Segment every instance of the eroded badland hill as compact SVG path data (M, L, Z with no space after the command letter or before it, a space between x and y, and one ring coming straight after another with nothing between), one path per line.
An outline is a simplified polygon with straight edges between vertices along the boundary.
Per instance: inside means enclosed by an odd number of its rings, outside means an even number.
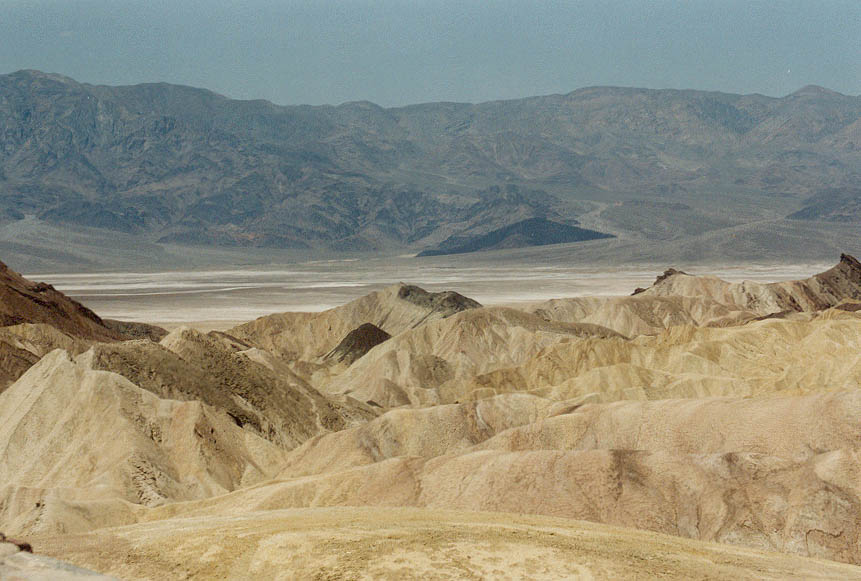
M35 554L127 579L248 578L480 578L861 579L861 262L845 254L833 268L803 280L767 284L729 282L670 269L630 296L567 298L513 307L487 307L454 291L435 293L400 283L325 312L273 314L219 333L180 328L169 332L107 322L61 293L4 268L0 285L1 341L6 388L0 394L0 531L30 543ZM17 549L0 554L0 574L36 565Z

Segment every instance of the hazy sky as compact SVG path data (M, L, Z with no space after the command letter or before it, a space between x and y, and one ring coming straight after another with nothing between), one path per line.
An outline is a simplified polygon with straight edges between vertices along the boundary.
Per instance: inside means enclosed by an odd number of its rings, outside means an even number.
M337 1L213 0L0 0L0 74L28 67L63 74L89 83L120 84L161 81L205 87L235 98L265 98L280 104L324 104L366 99L386 106L431 101L479 101L566 92L589 85L615 85L657 88L694 88L782 96L810 83L854 95L861 93L861 0L795 0L760 2L755 0L525 1L447 1L341 0Z

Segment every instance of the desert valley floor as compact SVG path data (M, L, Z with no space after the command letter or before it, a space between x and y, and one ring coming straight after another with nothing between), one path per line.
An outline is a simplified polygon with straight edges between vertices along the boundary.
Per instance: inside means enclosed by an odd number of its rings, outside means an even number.
M629 295L635 288L649 286L667 266L643 264L616 267L572 265L535 256L513 257L502 254L502 260L468 256L416 259L412 256L304 260L264 267L257 265L240 268L213 267L187 271L170 270L129 272L108 270L104 272L41 272L24 275L31 279L50 282L54 287L84 304L103 317L151 323L186 324L199 328L201 322L221 321L220 328L227 322L244 322L269 314L288 311L316 312L336 307L399 282L407 282L432 292L454 290L487 306L514 305L564 297ZM768 264L700 265L684 266L685 272L715 276L730 282L752 281L761 282L787 281L804 278L832 267L828 262L807 262L799 264Z
M320 276L333 265L306 265L290 271L200 273L197 278L167 274L38 276L51 284L33 282L3 265L0 275L0 532L31 544L35 558L0 545L0 577L38 579L39 555L123 579L652 579L861 579L861 262L844 254L832 265L715 269L709 274L645 268L612 271L560 268L432 272L425 279L415 271L344 264L340 275Z

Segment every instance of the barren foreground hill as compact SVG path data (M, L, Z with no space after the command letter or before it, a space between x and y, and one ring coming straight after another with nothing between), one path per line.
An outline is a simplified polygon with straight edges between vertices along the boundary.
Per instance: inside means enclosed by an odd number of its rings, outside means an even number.
M35 550L123 578L484 578L861 578L861 263L845 254L834 268L805 280L775 284L731 283L669 270L650 287L627 297L562 299L516 308L485 307L455 292L432 293L401 283L323 313L284 313L261 318L223 333L179 329L159 339L68 335L68 321L2 327L29 358L0 397L0 531L30 540Z

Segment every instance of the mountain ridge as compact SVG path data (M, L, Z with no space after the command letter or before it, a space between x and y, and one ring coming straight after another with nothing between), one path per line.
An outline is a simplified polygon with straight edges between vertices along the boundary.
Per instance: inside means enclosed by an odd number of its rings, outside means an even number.
M259 100L237 101L205 89L158 83L116 87L84 84L58 75L21 71L0 77L0 224L15 224L28 215L64 228L94 228L157 244L375 251L432 248L451 236L479 236L521 220L539 218L635 239L653 237L648 225L656 219L674 222L673 204L639 208L635 222L610 213L608 203L634 199L655 203L676 202L691 206L683 218L695 230L715 230L775 215L761 208L766 199L785 216L802 209L804 198L852 185L860 175L861 151L856 135L861 116L861 98L807 87L781 98L705 91L591 87L569 93L481 103L429 103L387 109L364 101L333 106L282 106Z
M650 92L707 93L747 97L762 97L770 99L781 99L795 95L826 94L852 98L861 98L861 94L855 95L840 92L821 85L808 84L784 95L767 95L759 92L735 93L719 90L687 88L654 88L623 85L588 85L576 88L564 93L552 93L476 101L460 101L454 100L426 101L388 106L382 105L367 99L350 100L339 103L278 103L269 99L259 98L241 99L206 88L165 81L143 81L138 83L124 84L91 83L77 80L61 73L49 72L38 69L25 68L5 73L0 73L1 76L29 75L91 87L120 88L129 88L151 86L162 86L183 87L203 91L228 100L243 102L258 102L286 108L293 107L338 107L352 105L368 105L385 110L395 110L431 104L450 105L479 105L491 103L501 103L541 97L567 97L577 93L599 90L637 91Z

